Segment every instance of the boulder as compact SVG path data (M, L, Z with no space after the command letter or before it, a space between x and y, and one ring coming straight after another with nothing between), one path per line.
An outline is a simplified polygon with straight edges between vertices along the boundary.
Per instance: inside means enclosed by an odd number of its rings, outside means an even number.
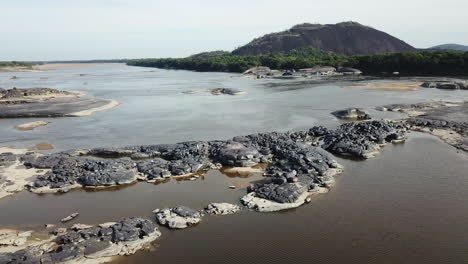
M180 206L173 208L167 208L162 210L158 210L152 211L156 214L156 218L159 224L166 226L172 229L183 229L193 225L198 224L201 220L202 215L197 211L184 206Z
M331 114L340 119L344 119L363 120L367 120L371 119L371 116L366 112L362 109L358 108L348 108L348 109L331 112L333 113Z
M206 212L210 214L219 215L225 215L234 214L240 211L240 207L237 205L232 204L228 203L210 203L205 209Z
M215 154L213 158L224 166L237 167L249 167L257 165L260 161L260 154L257 149L243 145L242 143L237 142L229 142L221 146L219 146L219 150L215 152Z

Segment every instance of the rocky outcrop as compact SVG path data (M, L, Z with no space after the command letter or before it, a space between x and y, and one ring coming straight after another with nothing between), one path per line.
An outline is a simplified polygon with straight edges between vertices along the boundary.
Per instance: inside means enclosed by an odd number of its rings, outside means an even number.
M255 184L248 189L250 197L245 204L257 210L272 211L301 205L310 194L323 192L334 185L334 175L341 173L342 167L324 149L333 153L363 158L373 157L379 150L381 144L404 139L404 128L391 122L383 121L344 124L334 131L318 126L305 131L261 133L235 137L231 140L217 141L196 141L173 144L146 145L115 148L100 148L62 152L43 156L32 153L21 155L21 161L27 167L44 170L44 174L36 176L29 185L30 190L37 193L67 191L72 188L83 187L106 187L131 183L138 180L155 181L170 177L189 176L194 180L198 179L193 174L214 168L229 167L224 169L251 170L253 166L263 163L269 165L264 172L269 180ZM190 209L171 208L157 213L158 219L166 225L175 228L187 225L192 221L185 221L180 213ZM323 140L322 148L318 147Z
M235 55L254 55L280 53L286 53L294 49L310 47L322 50L348 55L355 55L359 54L363 55L383 53L408 52L414 52L416 49L404 42L388 34L355 22L343 22L343 23L324 25L308 23L297 25L286 31L266 35L256 39L244 46L237 49L232 52Z
M415 104L401 104L384 106L379 108L381 110L390 110L403 112L408 114L410 117L403 122L412 130L429 133L442 139L442 140L460 150L468 151L468 102L455 102L433 101L431 102L427 102Z
M421 87L428 88L446 89L451 90L468 90L468 82L463 81L459 80L461 81L441 81L429 82L425 82L421 84Z
M139 218L126 218L118 222L107 225L97 226L76 230L72 230L60 235L51 241L46 241L42 244L30 246L15 252L0 254L0 263L96 263L109 262L113 256L134 254L138 250L158 238L161 234L155 224L150 220Z
M396 142L404 140L405 127L400 124L383 121L369 121L367 122L342 124L338 129L329 134L324 137L324 143L321 147L335 154L342 155L349 155L354 157L367 159L376 156L379 152L380 146L388 142Z
M36 96L40 96L59 95L59 94L72 95L72 93L49 88L14 88L6 90L0 91L0 99L24 98L32 97Z
M210 89L210 93L214 95L238 95L246 93L240 90L229 88L213 88L215 89Z
M206 212L210 214L217 215L228 215L238 213L236 212L240 211L240 207L237 205L232 204L228 203L210 203L205 209Z
M348 109L331 112L333 113L331 114L340 119L360 120L367 120L371 119L371 116L366 112L362 109L358 108L350 108Z
M184 206L178 206L180 207L162 209L162 210L157 209L153 211L159 224L166 226L172 229L183 229L193 225L197 224L201 221L202 215L201 213L197 211Z

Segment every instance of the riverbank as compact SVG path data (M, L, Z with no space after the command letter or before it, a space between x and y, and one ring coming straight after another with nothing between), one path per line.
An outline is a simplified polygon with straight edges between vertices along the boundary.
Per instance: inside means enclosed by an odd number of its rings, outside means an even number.
M0 118L14 118L37 117L49 117L86 116L91 115L96 112L108 110L118 106L119 102L112 100L104 100L90 97L81 92L75 92L63 91L47 88L30 88L22 89L14 88L12 89L0 91ZM37 125L35 122L33 125Z

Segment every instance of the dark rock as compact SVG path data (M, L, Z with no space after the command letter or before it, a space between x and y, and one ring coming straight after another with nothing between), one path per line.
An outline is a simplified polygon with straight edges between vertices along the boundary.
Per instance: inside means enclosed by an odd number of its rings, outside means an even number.
M227 95L238 95L244 93L244 92L239 90L228 88L215 88L210 90L211 94L216 95L226 94Z
M5 166L5 167L13 165L16 161L18 156L12 153L8 152L6 153L1 153L0 156L0 168L1 166Z
M336 131L324 137L324 143L321 147L333 153L343 155L349 155L361 158L369 158L375 155L379 150L379 145L394 140L404 140L404 133L401 127L386 121L369 121L367 122L342 124Z
M348 109L331 112L333 113L331 114L338 118L343 119L365 120L367 120L371 119L371 116L363 110L358 108L350 108Z
M468 83L461 81L436 81L432 82L425 82L421 84L421 87L428 88L448 89L451 90L468 89Z
M260 154L257 149L251 147L247 147L241 143L235 142L230 142L220 147L219 151L215 151L214 157L216 161L220 163L225 166L240 167L248 167L256 165L260 162Z
M199 215L199 212L190 208L184 206L180 206L178 207L172 208L172 212L182 217L195 217Z
M274 183L268 184L257 184L253 186L252 191L254 191L257 197L273 201L280 203L291 203L296 202L299 197L304 193L308 191L308 186L299 182L295 182L297 183L293 183L273 184Z

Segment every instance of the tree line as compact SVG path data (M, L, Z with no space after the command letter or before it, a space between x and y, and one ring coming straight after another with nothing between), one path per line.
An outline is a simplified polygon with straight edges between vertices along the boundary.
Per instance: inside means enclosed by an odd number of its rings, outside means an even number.
M405 76L432 76L436 75L453 76L468 76L468 52L446 51L425 51L406 53L397 53L359 56L348 56L327 52L312 48L305 48L291 51L285 54L278 53L274 54L254 56L245 56L227 55L205 58L188 57L184 58L144 59L129 60L127 64L132 66L153 67L165 69L178 69L205 72L235 72L240 73L256 66L266 66L272 69L282 70L295 69L295 70L317 66L351 67L359 69L365 74L372 75L391 74L396 71Z

